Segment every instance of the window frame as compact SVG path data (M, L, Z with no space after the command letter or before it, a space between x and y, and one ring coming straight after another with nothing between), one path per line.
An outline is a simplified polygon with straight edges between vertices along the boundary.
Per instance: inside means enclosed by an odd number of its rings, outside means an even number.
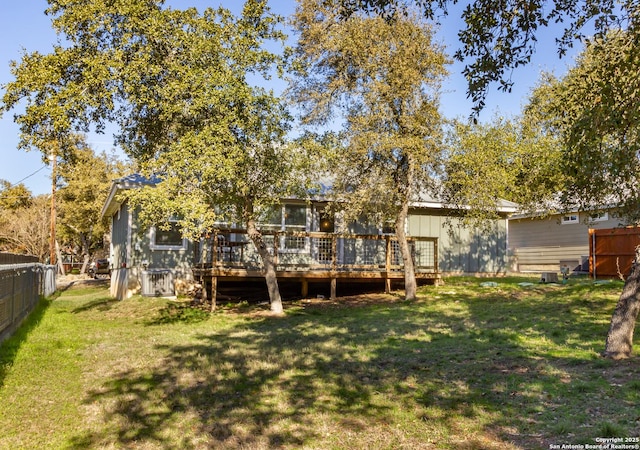
M171 244L165 245L156 243L157 231L158 233L157 226L151 226L149 236L150 240L150 244L149 246L150 250L155 251L161 250L162 251L170 251L187 250L187 240L185 237L181 237L181 245ZM178 221L177 219L170 219L166 221L174 226ZM163 229L159 231L164 231Z
M564 225L578 224L580 221L579 213L575 212L577 213L568 213L561 216L561 224Z
M596 222L603 222L609 220L609 215L607 211L603 211L605 212L599 212L594 214L590 214L589 217L589 221L593 223ZM598 217L593 217L596 216Z
M258 222L259 228L264 231L269 231L279 233L283 233L290 231L308 232L310 228L310 222L311 212L309 206L305 204L295 203L283 203L274 206L278 212L280 220L278 224L275 220L272 222ZM291 247L286 245L287 239L291 239L292 237L280 234L278 242L278 253L310 253L310 241L308 237L304 237L304 245L297 247ZM304 225L287 223L287 218L286 214L287 208L300 208L304 210Z

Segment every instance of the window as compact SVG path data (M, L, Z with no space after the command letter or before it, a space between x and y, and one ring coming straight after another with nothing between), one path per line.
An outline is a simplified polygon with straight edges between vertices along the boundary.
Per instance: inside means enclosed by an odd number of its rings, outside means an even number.
M282 228L282 206L270 206L272 207L265 208L259 212L257 221L261 230L266 231L280 231Z
M608 214L607 212L598 212L600 213L595 213L590 215L589 218L590 222L597 222L606 221L609 219Z
M306 229L306 214L307 210L305 205L284 205L284 227L285 231L298 232L304 232ZM304 250L307 244L307 238L299 236L285 236L283 249Z
M150 235L151 244L150 247L153 250L181 250L186 249L186 241L182 236L179 228L177 222L171 221L166 224L152 227Z
M382 230L382 234L395 234L396 231L395 226L395 222L393 221L386 221L383 223Z
M259 220L260 228L264 231L274 231L303 232L307 230L307 209L306 205L293 205L289 204L267 208L259 215ZM296 251L308 249L308 238L301 236L289 236L283 236L280 242L280 248L283 250L292 250Z
M564 224L574 224L579 223L579 217L578 213L571 213L573 214L569 214L562 216L561 223Z

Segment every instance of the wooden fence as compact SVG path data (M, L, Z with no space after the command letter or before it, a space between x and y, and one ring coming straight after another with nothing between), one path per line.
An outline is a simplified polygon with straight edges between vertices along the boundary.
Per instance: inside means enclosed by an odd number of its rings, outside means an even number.
M630 227L626 228L600 229L589 229L589 268L590 276L594 278L626 277L630 271L635 255L635 249L640 243L640 227Z

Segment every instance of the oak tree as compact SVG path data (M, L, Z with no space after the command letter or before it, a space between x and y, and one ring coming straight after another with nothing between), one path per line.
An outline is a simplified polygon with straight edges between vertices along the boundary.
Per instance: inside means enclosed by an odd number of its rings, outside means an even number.
M556 33L557 55L562 56L577 43L594 34L603 36L610 30L625 28L638 19L638 5L636 0L612 0L556 1L552 2L523 0L474 0L464 4L456 0L340 0L341 16L345 18L362 11L377 14L390 20L411 6L418 6L427 19L440 22L445 26L451 26L448 21L452 12L459 13L463 24L458 33L459 46L454 55L457 60L464 63L463 73L468 83L467 93L474 103L474 113L479 112L484 106L486 97L492 84L498 84L498 89L509 92L513 85L513 73L518 67L528 64L538 48L538 38L543 33Z
M346 220L365 216L393 222L405 269L406 299L416 298L415 272L405 229L410 202L429 189L433 181L431 177L438 160L441 120L438 110L440 82L446 74L447 59L442 49L433 41L431 28L417 15L396 17L392 23L375 16L355 14L341 21L339 1L302 0L299 4L292 22L299 35L295 53L299 71L291 84L290 95L300 108L304 124L322 128L342 121L336 152L326 155L334 158L331 168L334 196Z
M560 136L562 152L560 171L565 177L561 200L564 207L594 210L613 204L627 223L636 223L640 217L640 194L638 190L640 179L640 89L640 36L635 23L626 30L612 31L604 37L593 39L570 71L562 78L547 77L534 93L525 113L538 120L545 129ZM634 325L640 306L640 272L637 261L629 275L613 316L606 343L605 355L615 358L624 358L631 355Z
M108 230L108 225L101 217L101 210L107 198L112 181L122 176L128 167L115 156L104 153L96 154L93 149L89 147L82 136L77 136L77 142L74 148L65 159L61 159L57 167L57 178L58 188L56 192L56 238L60 241L62 246L71 249L83 257L83 263L80 272L85 273L91 254L104 247L104 237Z
M201 12L194 8L180 10L164 7L162 0L100 0L96 1L49 0L54 28L65 38L49 54L29 53L12 69L16 80L9 84L3 98L3 109L8 110L25 101L25 113L17 115L24 147L44 148L48 142L62 140L71 133L96 127L99 132L112 122L118 129L116 140L137 163L144 174L159 176L162 181L156 189L146 189L131 200L143 210L142 218L149 225L178 216L183 233L195 238L223 221L244 223L262 258L273 312L283 311L273 262L256 223L256 211L261 205L275 202L300 183L300 173L292 173L301 156L283 142L290 118L272 90L256 86L256 79L268 79L281 68L282 59L275 53L265 48L266 43L282 43L285 37L279 29L280 19L270 13L264 0L246 0L241 17L235 17L225 8L208 8Z
M452 207L452 213L461 216L466 224L485 227L492 220L498 218L499 205L503 199L520 204L523 210L538 213L548 209L552 199L563 186L564 177L560 171L563 156L557 136L544 130L537 124L522 117L510 118L494 117L492 121L485 123L474 123L454 121L449 128L445 142L446 153L443 158L442 193L443 201Z

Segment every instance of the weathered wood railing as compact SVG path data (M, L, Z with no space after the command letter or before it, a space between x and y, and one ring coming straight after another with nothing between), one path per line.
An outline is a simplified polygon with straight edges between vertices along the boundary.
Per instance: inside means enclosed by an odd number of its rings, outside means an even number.
M275 261L277 277L297 280L301 282L303 296L307 295L309 281L329 281L332 300L336 297L337 280L384 280L386 292L390 292L392 279L402 280L404 266L397 240L394 235L376 235L281 231L262 231L263 239ZM239 280L263 277L262 262L253 244L249 240L245 230L239 229L215 230L195 246L194 265L194 275L204 283L206 292L208 283L211 287L212 297L215 300L218 279ZM438 239L433 237L411 237L409 241L416 277L433 280L438 279Z
M266 243L279 271L333 271L337 272L372 271L394 272L403 270L403 264L397 238L393 235L347 234L317 232L263 231L263 238ZM229 229L215 231L196 246L194 258L195 266L201 268L240 268L248 270L260 270L263 265L254 246L243 229ZM409 243L416 272L438 273L438 240L433 237L409 237Z

